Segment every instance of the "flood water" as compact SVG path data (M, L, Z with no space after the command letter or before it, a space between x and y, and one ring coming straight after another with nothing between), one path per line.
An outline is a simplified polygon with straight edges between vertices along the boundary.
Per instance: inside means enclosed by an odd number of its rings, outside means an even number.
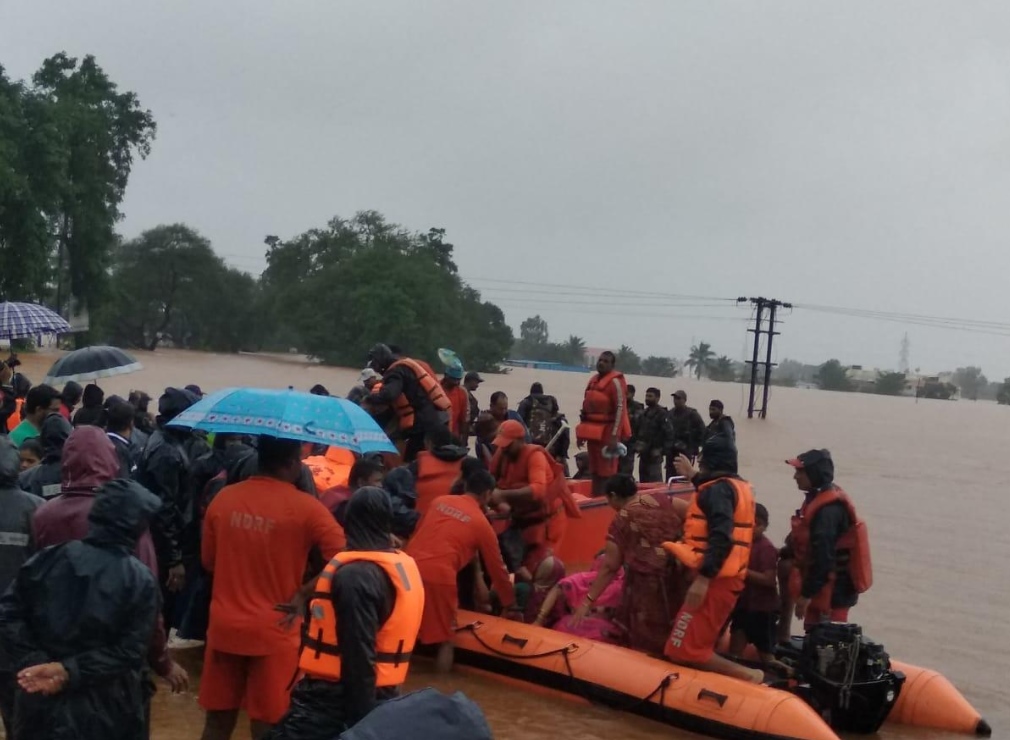
M871 531L875 585L851 615L896 658L935 669L946 675L993 726L995 738L1010 731L1010 706L999 674L1010 665L1010 641L1005 625L1010 602L1006 564L1010 559L1010 518L1005 479L1010 462L1006 444L1010 409L989 403L931 401L781 388L773 389L768 420L746 420L745 385L632 377L641 397L649 384L662 388L666 397L679 387L687 391L690 403L704 413L710 399L720 398L737 424L741 474L752 482L771 515L769 536L779 544L786 534L789 516L802 499L783 460L811 447L828 447L836 460L836 480L850 493ZM443 690L462 690L481 705L499 740L553 740L562 733L588 740L687 738L696 736L607 709L549 699L480 677L457 675L436 681L423 665L412 671L410 688L433 685ZM160 350L157 354L137 353L146 369L101 383L108 393L142 388L156 398L166 385L200 384L205 392L230 385L291 386L304 390L321 382L333 393L346 393L357 372L320 367L291 358L215 355ZM505 390L513 407L539 379L570 417L576 419L587 375L518 369L504 376L488 375L478 395L484 405L492 391ZM156 699L154 739L169 740L197 738L203 721L193 693L173 697L162 689ZM879 736L891 740L939 740L953 735L887 725ZM40 382L53 356L24 356L28 377ZM199 661L199 650L179 654L195 673Z

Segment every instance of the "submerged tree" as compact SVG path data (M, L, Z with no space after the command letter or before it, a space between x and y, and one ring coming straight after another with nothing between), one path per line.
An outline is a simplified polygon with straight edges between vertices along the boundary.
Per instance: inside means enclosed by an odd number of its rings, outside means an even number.
M837 359L831 359L820 366L815 376L815 381L820 389L824 390L845 391L851 390L851 386L846 369Z
M256 348L260 323L257 319L259 302L257 282L252 276L229 267L214 253L209 241L188 226L175 224L154 228L123 244L116 251L110 286L110 300L101 314L101 322L115 343L153 350L163 342L186 348L231 351Z
M905 373L899 372L878 372L878 376L874 385L874 392L883 395L890 395L894 396L901 395L904 390L906 381L906 377Z
M678 373L678 368L676 360L668 357L656 356L649 356L642 361L642 374L650 376L669 378L675 377Z
M616 353L616 363L617 369L626 374L638 374L642 372L642 362L640 357L629 345L621 345Z
M730 382L736 379L736 368L733 361L728 356L722 355L711 362L709 369L709 377L713 380L717 381Z
M324 229L313 229L287 241L268 236L267 268L262 279L266 306L281 324L292 345L328 363L358 365L364 362L369 348L378 341L396 344L414 356L435 362L437 347L452 347L470 368L491 369L506 357L514 338L499 307L482 300L479 293L462 282L452 259L453 245L444 241L444 230L436 229L421 235L386 221L380 213L366 210L348 220L334 217Z

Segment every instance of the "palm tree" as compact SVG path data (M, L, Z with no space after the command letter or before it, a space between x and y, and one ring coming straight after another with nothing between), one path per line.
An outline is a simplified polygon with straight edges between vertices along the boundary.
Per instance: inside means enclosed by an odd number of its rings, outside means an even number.
M692 368L698 379L700 380L703 373L708 374L713 362L714 353L711 348L710 344L702 342L691 348L690 356L685 365Z
M566 359L566 364L577 365L581 366L586 364L585 355L586 346L585 342L581 337L571 334L563 345L563 353Z

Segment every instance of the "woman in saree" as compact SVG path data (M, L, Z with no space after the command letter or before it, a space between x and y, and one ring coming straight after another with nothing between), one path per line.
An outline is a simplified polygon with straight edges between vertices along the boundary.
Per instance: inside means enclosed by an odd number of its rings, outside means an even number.
M615 616L622 606L624 573L622 568L594 603L588 615L581 619L576 627L571 624L573 614L585 600L585 596L595 579L604 557L603 551L597 557L591 570L564 577L548 593L533 623L537 626L543 626L576 636L616 644L623 644L623 630L615 622Z
M592 610L594 605L622 567L625 575L622 614L627 631L627 647L661 657L664 645L670 634L673 617L677 614L683 598L683 584L677 564L670 560L661 546L663 542L679 540L683 524L681 512L687 508L674 501L665 491L639 492L632 476L620 474L607 479L605 490L608 503L617 512L608 532L603 558L595 578L582 603L571 617L570 624L575 628Z

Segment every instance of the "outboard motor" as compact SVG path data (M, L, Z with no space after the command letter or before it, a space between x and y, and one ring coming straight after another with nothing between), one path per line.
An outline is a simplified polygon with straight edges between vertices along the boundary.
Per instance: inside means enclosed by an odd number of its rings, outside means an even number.
M847 732L871 734L878 730L894 707L905 680L904 674L892 670L889 656L883 646L863 636L861 626L854 624L826 622L814 626L805 638L795 638L792 648L784 648L782 658L796 668L801 682L795 692L820 713L832 728Z

